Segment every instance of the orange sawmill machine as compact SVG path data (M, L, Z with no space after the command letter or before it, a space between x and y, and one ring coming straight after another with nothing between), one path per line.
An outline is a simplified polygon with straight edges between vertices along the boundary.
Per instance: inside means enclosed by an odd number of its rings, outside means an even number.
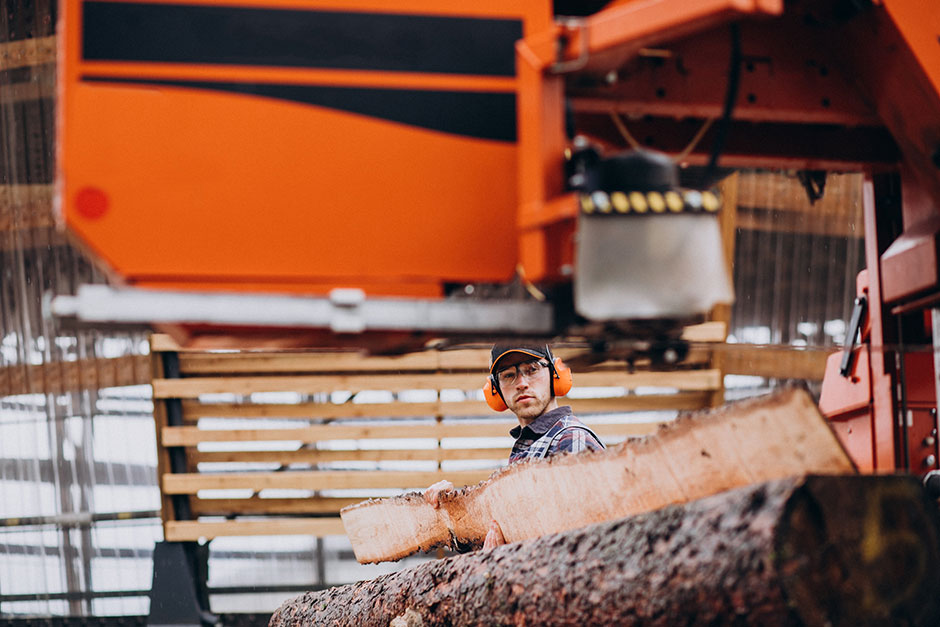
M715 184L729 168L770 167L804 171L809 193L823 192L826 172L863 171L867 262L858 346L841 356L824 386L824 407L863 470L927 470L937 466L937 308L940 304L940 96L940 7L917 0L622 0L602 1L492 0L464 3L435 0L64 0L60 16L57 201L62 221L76 240L115 277L114 286L86 286L51 303L54 314L93 323L153 324L196 346L354 346L380 352L418 350L433 342L462 342L508 336L579 337L605 355L681 360L680 328L733 296L722 251ZM924 358L902 348L927 346Z

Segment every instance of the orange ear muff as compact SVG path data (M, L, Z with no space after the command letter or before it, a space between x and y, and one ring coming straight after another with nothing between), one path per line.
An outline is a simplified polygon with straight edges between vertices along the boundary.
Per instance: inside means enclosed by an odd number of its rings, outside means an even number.
M483 387L483 393L488 406L496 412L502 412L508 408L497 387L492 377L493 376L488 376L486 382Z
M555 376L552 381L554 396L564 396L570 391L573 382L570 368L563 362L561 358L555 358L554 365Z

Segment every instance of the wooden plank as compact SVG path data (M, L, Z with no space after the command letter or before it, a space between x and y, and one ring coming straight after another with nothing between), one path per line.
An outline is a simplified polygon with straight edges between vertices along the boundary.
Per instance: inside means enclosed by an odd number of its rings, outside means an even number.
M182 352L188 350L181 346L169 335L165 333L152 333L150 336L149 341L151 353L164 352Z
M390 403L346 403L254 404L246 403L204 404L186 399L183 403L184 418L190 423L204 417L227 418L291 418L304 419L421 417L426 416L471 416L492 417L496 415L481 401L468 401L413 403L402 402ZM673 394L650 394L588 399L563 398L558 402L571 406L576 415L638 411L681 410L697 409L707 405L708 391L697 392L681 392Z
M492 520L497 521L508 543L657 509L673 503L681 503L745 485L805 473L850 473L855 467L807 392L801 389L784 389L769 396L729 405L681 418L648 438L631 440L603 452L586 452L513 465L496 472L485 484L442 495L440 508L432 507L418 494L366 502L341 511L347 532L359 562L395 561L420 549L449 544L452 538L471 544L481 544Z
M336 440L422 438L438 439L445 438L508 437L510 429L518 423L501 420L493 420L486 423L468 424L444 424L440 423L368 426L319 425L304 427L276 429L241 429L209 430L191 426L175 427L165 427L162 431L162 446L194 446L206 442L248 442L293 441L308 443ZM637 423L588 424L599 435L645 435L655 430L661 423L657 421Z
M391 375L347 375L240 377L209 377L154 381L154 398L196 398L203 394L231 393L245 395L252 393L289 391L308 394L325 393L341 390L356 392L364 390L386 390L395 392L404 390L449 388L470 389L477 387L481 377L463 374L423 374Z
M784 379L797 379L813 381L821 381L825 373L826 359L839 348L819 349L769 345L727 344L720 349L722 364L726 373Z
M851 238L864 238L864 227L860 217L857 221L830 214L815 216L806 213L786 212L774 212L757 209L745 208L739 208L736 225L738 229L756 231L793 233L811 235L824 235Z
M334 513L338 516L339 511L344 507L360 502L362 498L329 498L325 497L279 498L209 499L202 499L193 497L191 501L192 513L197 516L212 515L251 515L274 514L325 514Z
M201 395L229 393L243 395L260 392L272 392L289 391L308 394L325 393L341 390L356 392L364 390L385 390L394 392L422 389L456 389L471 390L482 386L482 374L444 374L333 375L317 376L219 377L203 377L173 380L153 380L154 398L197 398ZM578 374L578 385L584 387L622 387L630 390L640 387L660 387L684 390L713 390L721 384L718 370L703 370L659 372L592 372Z
M488 370L489 351L450 351L441 353L429 352L411 354L398 357L369 357L354 353L319 353L313 352L299 353L258 353L244 352L222 353L180 353L181 371L187 376L237 374L302 374L377 373L424 373L469 371L483 376ZM722 341L716 339L719 330L725 327L719 324L712 326L699 325L688 334L689 341L700 342ZM556 355L567 361L571 356L584 354L587 349L575 348L560 348L555 351ZM624 363L610 361L592 366L589 370L624 370Z
M727 323L722 320L714 320L685 327L681 336L683 340L696 343L703 343L724 342L727 335Z
M727 275L733 284L736 235L737 209L737 194L739 186L740 174L736 172L721 181L719 185L719 190L722 201L722 210L719 216L724 262ZM710 320L722 327L722 336L719 342L724 343L727 337L727 327L731 321L732 307L730 303L720 303L712 307L710 314ZM711 393L708 405L712 407L717 407L724 403L724 372L722 365L720 352L712 350L710 354L711 360L709 365L721 372L720 380L723 384Z
M55 225L55 220L52 212L53 200L53 186L48 184L1 184L0 189L0 232L39 230L52 229Z
M510 447L499 448L452 448L325 450L307 449L283 451L200 451L193 449L187 451L187 458L193 463L278 463L283 465L328 463L343 461L407 461L424 460L437 462L455 460L508 460Z
M347 418L447 416L493 416L492 412L480 401L433 402L419 403L402 402L384 403L345 403L341 404L312 402L295 404L205 403L189 400L183 401L184 415L188 421L194 421L204 417L227 418L294 418L303 419L320 418L324 419Z
M443 479L448 479L457 486L474 484L486 479L492 472L488 470L466 471L297 471L293 472L193 473L165 474L162 478L162 486L165 494L195 494L201 490L217 490L248 489L256 491L267 489L295 489L318 490L423 488Z
M54 64L56 60L56 36L52 36L30 38L0 43L0 71L46 64Z
M300 372L311 373L364 372L433 372L441 370L472 370L484 373L488 368L488 352L478 350L466 351L428 351L391 357L379 356L366 356L357 352L288 352L180 353L181 371L186 374L284 373Z
M491 424L466 425L433 423L421 424L370 426L318 425L305 427L272 429L242 429L206 430L191 426L177 427L168 427L163 430L163 442L165 446L194 446L206 442L296 441L304 443L312 443L331 440L378 439L465 437L498 437L507 436L514 423L507 421L495 421Z
M489 351L485 349L473 349L419 352L400 356L368 356L356 351L283 351L277 352L255 351L212 352L184 350L167 334L154 334L151 338L151 350L155 352L179 351L181 372L186 375L210 374L287 373L298 372L313 373L361 372L453 371L466 370L485 372L489 366ZM723 342L727 326L720 322L708 322L684 328L682 338L690 342ZM564 360L571 354L582 353L583 349L561 346L555 352ZM609 365L622 369L622 363Z
M737 196L737 206L745 208L757 208L777 211L810 214L818 220L830 215L836 216L847 222L851 220L861 225L862 217L862 188L863 176L859 173L838 174L829 172L823 197L815 202L811 203L801 183L793 176L777 172L749 172L740 172Z
M73 361L0 367L0 397L36 392L30 382L42 381L44 392L60 394L78 390L146 384L151 383L150 366L150 357L143 355L129 355L115 358L96 358Z
M167 334L154 333L151 337L151 350L155 352L180 352L181 371L186 374L215 373L289 372L293 371L332 373L336 372L431 371L442 369L447 370L488 370L489 352L484 349L464 349L440 351L431 350L394 356L372 356L361 351L311 350L243 350L211 351L182 347Z
M214 521L210 522L190 521L171 521L166 523L164 532L166 541L194 541L226 536L262 536L285 535L325 536L344 535L343 525L338 517L327 517L325 518L302 518L272 519L261 521Z

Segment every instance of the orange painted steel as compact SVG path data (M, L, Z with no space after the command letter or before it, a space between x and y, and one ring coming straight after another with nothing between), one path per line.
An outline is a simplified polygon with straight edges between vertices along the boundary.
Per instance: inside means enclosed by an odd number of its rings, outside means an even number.
M126 283L172 289L299 292L322 294L335 287L360 287L370 295L437 296L449 283L508 282L518 270L531 281L569 281L573 262L574 202L563 190L564 78L551 69L573 53L631 55L641 43L697 30L743 15L780 13L781 1L709 0L697 3L672 0L614 5L585 20L586 30L554 23L549 0L487 1L461 6L430 0L408 0L391 6L377 0L244 0L164 1L148 7L323 12L457 20L518 20L521 25L514 75L495 75L484 70L461 72L207 60L203 59L117 58L86 53L86 19L96 11L135 3L68 0L63 4L64 41L60 77L59 193L63 220L80 242ZM448 93L458 98L503 95L515 100L516 137L494 138L419 126L355 110L270 96L278 90L311 87L393 92ZM556 59L561 35L569 37L569 44Z
M516 270L515 229L517 146L511 138L482 137L415 126L373 115L211 87L220 84L359 89L367 93L453 93L452 102L461 102L460 95L516 97L518 80L512 76L412 71L167 62L82 58L82 20L89 3L65 2L59 178L63 217L70 230L127 283L168 288L325 293L334 287L359 287L374 295L436 296L446 282L509 281ZM198 7L378 13L437 18L518 20L523 34L550 26L550 5L545 2L479 2L467 7L417 0L396 3L393 9L383 2L236 2L201 2ZM92 189L107 205L89 213L77 200ZM167 2L164 6L191 7L193 3ZM506 49L510 66L513 54L511 41Z
M825 377L827 384L823 388L819 403L820 412L829 420L835 432L860 471L865 472L873 472L876 468L873 429L872 393L869 351L867 345L854 349L855 353L852 370L847 378L840 375L842 352L827 357Z
M64 222L85 246L127 283L170 288L323 293L334 287L360 287L373 295L439 296L448 283L509 281L518 270L531 282L568 282L572 271L576 207L562 180L567 75L615 69L649 46L668 45L673 56L710 59L689 75L634 76L611 89L573 90L575 110L588 113L612 106L626 114L715 118L720 111L726 22L743 17L763 17L743 32L750 60L788 53L798 19L777 21L784 9L782 0L657 0L616 2L586 18L553 20L549 0L487 1L459 7L434 0L410 0L390 6L378 0L243 0L163 1L155 7L312 12L465 20L518 20L521 37L515 45L515 72L417 70L320 64L251 63L200 59L178 62L150 58L118 59L83 54L84 12L91 5L129 5L134 3L69 0L63 4L64 41L60 74L59 196ZM821 107L812 81L785 56L776 60L777 92L754 94L735 111L735 120L836 124L851 128L877 124L884 116L920 176L925 177L931 115L921 112L918 126L905 125L894 112L909 101L890 95L879 112L858 100L841 100ZM426 127L345 107L279 97L270 90L310 88L349 89L353 100L365 93L449 93L453 98L503 96L513 100L515 133L496 138ZM894 63L917 61L933 82L926 99L937 101L936 12L927 16L915 0L888 0L876 23L892 20L913 51ZM814 167L889 165L899 157L862 134L886 160L827 154L736 154L730 145L728 163ZM874 71L873 94L898 92L880 86L897 73ZM846 54L847 67L871 67L870 58ZM703 161L701 149L687 157L690 163ZM925 184L938 197L937 183Z

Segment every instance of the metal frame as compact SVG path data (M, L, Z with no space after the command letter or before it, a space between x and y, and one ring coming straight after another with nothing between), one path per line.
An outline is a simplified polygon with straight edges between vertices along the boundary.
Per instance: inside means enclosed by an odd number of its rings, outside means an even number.
M160 324L205 324L249 327L308 328L327 329L335 333L357 334L369 331L414 331L495 334L552 335L554 307L546 302L531 301L423 300L416 299L368 298L361 289L334 289L327 298L277 295L178 292L128 288L118 289L100 285L82 285L75 296L58 296L51 301L50 308L53 315L89 323Z

